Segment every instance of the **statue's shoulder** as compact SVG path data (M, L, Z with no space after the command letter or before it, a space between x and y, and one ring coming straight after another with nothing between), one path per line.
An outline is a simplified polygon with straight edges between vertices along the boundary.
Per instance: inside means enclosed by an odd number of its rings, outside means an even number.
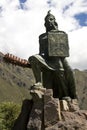
M49 34L52 34L57 35L55 34L59 35L57 34L62 35L62 34L65 35L63 34L67 35L67 33L63 31L57 30L58 31L54 30L53 30L51 31L50 31L46 33L44 33L39 36L39 40L43 39L47 39L47 38Z
M64 31L59 30L58 33L66 34L66 32Z
M42 33L44 34L39 35L39 39L43 39L42 38L47 36L47 33Z
M41 37L47 36L49 32L50 33L55 33L64 34L68 34L64 31L59 30L55 31L57 30L53 30L46 33L41 33L43 34L39 35L39 39Z
M39 36L39 40L43 41L41 40L47 40L47 33L44 33Z
M58 30L53 30L47 33L52 33L57 34L55 33L60 34L68 34L64 31Z
M58 33L60 34L64 34L66 35L68 34L64 31L60 31L59 29Z

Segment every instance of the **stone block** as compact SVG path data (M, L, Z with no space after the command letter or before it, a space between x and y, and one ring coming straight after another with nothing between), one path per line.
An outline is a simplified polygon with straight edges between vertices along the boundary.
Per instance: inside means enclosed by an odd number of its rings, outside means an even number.
M52 95L52 90L47 90L44 95L44 123L45 127L51 126L56 123L60 120L61 120L60 107L59 99L53 98Z
M69 106L67 101L65 100L60 100L60 105L61 111L69 111Z
M43 114L43 100L39 98L37 102L35 101L32 108L30 115L29 121L27 126L27 130L42 130Z
M69 101L69 107L71 112L76 111L78 111L80 109L79 106L77 99L72 99L70 103Z

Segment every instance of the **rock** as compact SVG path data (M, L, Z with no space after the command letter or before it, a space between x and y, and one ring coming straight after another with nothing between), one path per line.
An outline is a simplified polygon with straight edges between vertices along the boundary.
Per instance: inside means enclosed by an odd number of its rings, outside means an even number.
M48 90L43 91L44 96L43 94L40 98L38 95L35 90L34 93L32 93L37 95L36 98L34 95L33 100L25 100L23 103L21 112L19 116L14 125L14 128L11 130L87 130L87 111L85 110L80 110L79 108L77 99L71 99L68 97L64 97L63 100L60 101L58 98L54 98L53 95L53 91L50 89L46 89ZM41 90L39 87L38 92L41 91L42 87ZM36 90L36 88L34 89ZM37 99L34 99L35 98Z
M63 111L69 111L69 107L67 101L65 100L60 100L60 104L62 112Z
M87 111L79 110L78 102L77 99L72 99L69 97L64 97L63 100L59 101L58 99L54 98L53 98L51 90L47 90L44 96L44 120L45 128L43 129L48 130L86 130L87 128ZM59 117L61 118L58 118Z
M30 113L32 108L33 102L32 100L25 99L23 102L23 103L20 115L19 116L15 122L13 127L12 130L27 130L27 124L29 119Z
M60 100L61 111L72 111L70 112L76 111L80 109L78 103L77 99L72 99L69 97L64 97L63 100Z
M52 95L52 90L47 90L44 95L44 123L45 127L51 126L56 123L60 120L61 120L60 107L59 99L54 98L56 99L54 99Z
M44 108L43 104L44 104L43 100L43 96L46 89L44 88L43 87L41 83L39 83L35 84L35 85L31 87L30 92L32 94L33 102L34 102L30 116L27 126L27 130L42 130L43 128L42 129L43 125L43 108Z
M42 130L43 114L43 100L42 99L38 99L38 101L36 102L34 102L30 116L29 121L27 126L27 130Z
M70 103L69 101L69 107L71 112L80 110L79 105L77 99L72 99Z
M52 126L47 127L45 130L87 130L87 111L83 111L79 110L81 111L72 112L62 111L62 120L57 122L57 123Z
M64 112L63 110L62 115L62 119L63 119L62 123L62 127L66 128L67 129L74 130L72 129L79 130L86 130L87 128L87 116L83 113L87 113L87 110L86 112L84 111L79 110L81 111L71 112Z

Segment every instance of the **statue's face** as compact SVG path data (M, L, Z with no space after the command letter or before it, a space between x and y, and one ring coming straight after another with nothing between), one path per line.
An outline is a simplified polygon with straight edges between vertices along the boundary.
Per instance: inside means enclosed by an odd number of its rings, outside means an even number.
M52 16L51 16L47 18L47 21L46 21L49 27L52 27L55 22L55 18Z
M45 24L46 30L47 32L52 30L56 30L58 26L57 25L56 20L55 22L55 17L51 15L49 16L45 19Z

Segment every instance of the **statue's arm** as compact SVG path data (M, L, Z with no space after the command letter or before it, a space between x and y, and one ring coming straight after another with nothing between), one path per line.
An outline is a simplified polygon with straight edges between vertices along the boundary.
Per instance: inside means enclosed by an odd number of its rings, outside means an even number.
M44 44L42 42L41 37L39 37L39 55L44 56L45 55Z

